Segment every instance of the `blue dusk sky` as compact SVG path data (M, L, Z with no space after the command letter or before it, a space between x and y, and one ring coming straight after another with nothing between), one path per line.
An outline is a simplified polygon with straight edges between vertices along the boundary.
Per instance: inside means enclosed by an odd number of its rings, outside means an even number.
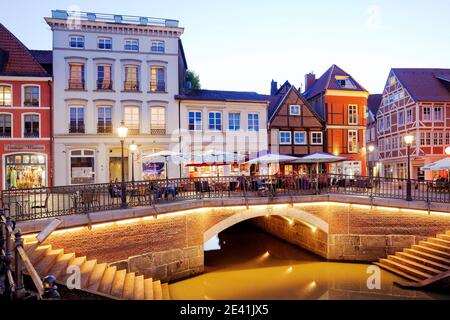
M281 83L287 80L298 87L304 83L304 74L312 71L319 76L332 64L336 64L351 74L371 93L381 92L391 67L425 67L450 68L450 1L444 0L347 0L339 1L311 0L307 1L281 0L230 0L222 1L202 0L176 1L130 0L126 1L108 0L42 0L36 1L14 0L0 10L0 21L31 49L51 49L51 32L42 17L51 15L51 9L66 9L105 13L112 13L177 19L185 30L182 37L189 67L199 73L203 89L254 91L268 94L271 78Z

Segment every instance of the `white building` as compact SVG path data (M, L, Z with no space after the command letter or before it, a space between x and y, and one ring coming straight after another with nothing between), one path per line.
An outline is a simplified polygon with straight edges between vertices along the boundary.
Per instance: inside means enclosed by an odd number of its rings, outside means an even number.
M157 164L143 165L143 156L161 150L177 150L179 137L176 133L179 126L179 115L178 104L173 97L178 94L187 67L180 38L183 32L176 20L73 12L55 10L46 20L53 32L54 108L54 137L55 185L60 185L108 182L115 179L121 180L121 153L117 129L123 120L129 129L129 134L125 142L126 170L126 180L131 180L131 166L134 166L135 180L164 175L163 168ZM133 140L138 146L133 163L127 149ZM178 170L169 170L169 177L178 177Z
M181 166L182 176L214 176L218 173L225 176L232 175L249 174L257 170L256 165L239 164L237 159L247 160L266 153L268 149L267 125L268 121L267 117L268 97L254 92L222 91L212 90L198 90L175 96L180 103L180 126L181 140L180 151L186 155L191 155L193 162L199 166ZM205 157L213 160L214 162L208 163L198 157L204 155L225 154L236 155L235 159L231 158L225 165L214 165L215 157ZM221 162L222 157L217 157L217 162ZM264 169L260 168L259 173L264 173Z

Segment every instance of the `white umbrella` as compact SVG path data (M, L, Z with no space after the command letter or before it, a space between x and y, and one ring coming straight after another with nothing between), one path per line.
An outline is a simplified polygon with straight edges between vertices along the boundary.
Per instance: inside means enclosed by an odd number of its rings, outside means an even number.
M433 163L426 165L421 168L423 170L437 171L444 170L450 170L450 158L444 158Z
M297 163L329 163L348 160L347 158L323 152L317 152L304 156L300 158L296 161L293 162Z
M284 155L280 154L271 153L258 157L246 162L248 164L259 164L257 163L267 164L281 162L285 162L290 161L295 162L293 161L301 159L297 157Z
M176 152L168 150L163 150L165 151L160 151L155 153L144 156L141 158L145 158L150 159L155 162L163 162L165 163L166 171L166 179L168 179L168 162L177 163L183 162L184 161L188 159L182 154L177 152Z
M219 164L229 164L235 162L242 162L245 158L245 156L237 153L233 153L221 151L209 151L201 155L194 154L189 159L193 160L192 164L202 164L204 163L214 165L218 168ZM217 175L219 175L218 169L217 170Z

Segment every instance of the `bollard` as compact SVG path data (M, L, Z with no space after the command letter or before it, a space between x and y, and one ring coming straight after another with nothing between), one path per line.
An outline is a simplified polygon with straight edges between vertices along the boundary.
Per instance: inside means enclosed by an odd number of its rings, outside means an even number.
M57 289L58 288L56 284L56 278L52 275L47 275L43 280L44 291L43 298L46 299L51 300L55 300L60 299L60 295Z

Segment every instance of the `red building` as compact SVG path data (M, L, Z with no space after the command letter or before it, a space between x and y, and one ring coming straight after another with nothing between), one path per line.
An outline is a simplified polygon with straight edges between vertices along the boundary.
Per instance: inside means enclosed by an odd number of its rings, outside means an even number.
M1 189L20 188L31 188L52 185L52 165L51 161L52 149L51 133L52 123L52 95L51 90L52 86L51 65L51 52L43 51L30 51L6 28L0 23L0 156L2 165L0 173ZM42 59L42 64L37 61Z
M366 164L365 135L367 119L367 101L369 93L349 74L337 66L333 64L321 77L316 80L315 75L311 73L307 75L305 80L306 86L304 94L306 99L316 112L325 121L325 144L324 149L329 153L345 157L351 160L328 165L329 172L333 173L351 175L367 175Z

